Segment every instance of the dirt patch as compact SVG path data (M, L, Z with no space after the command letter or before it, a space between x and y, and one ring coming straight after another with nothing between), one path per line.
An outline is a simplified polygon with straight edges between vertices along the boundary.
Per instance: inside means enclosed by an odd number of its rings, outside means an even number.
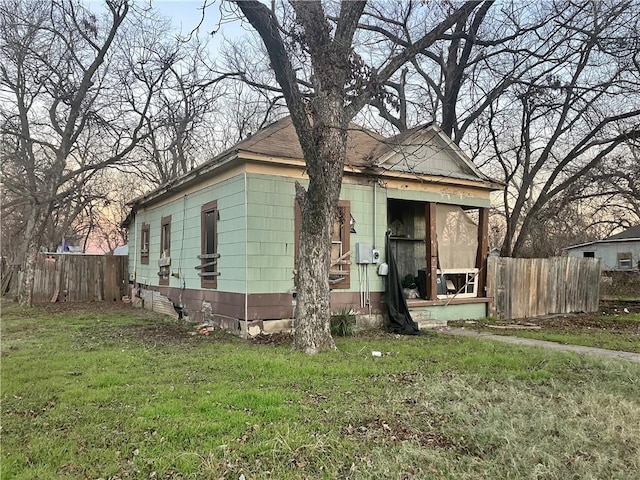
M640 322L631 320L625 320L613 317L606 317L596 314L578 314L576 315L569 315L557 316L546 318L535 318L524 321L519 320L503 321L493 324L486 322L478 321L473 324L469 324L465 322L450 322L450 326L470 328L495 326L520 327L524 330L549 331L568 333L575 333L593 330L607 331L612 333L623 334L631 334L640 335ZM505 334L517 335L517 329L513 328L506 328L502 330ZM492 328L492 330L501 330L498 328Z
M520 327L524 330L537 330L552 331L560 333L575 333L593 330L602 330L617 334L640 335L640 321L625 318L626 315L640 313L640 302L622 302L609 301L601 303L599 312L559 315L551 315L546 317L487 322L481 321L468 322L462 321L449 322L450 326L470 328L476 328L492 326L505 326L504 333L516 335L515 327ZM497 327L491 330L498 330Z
M604 330L612 332L621 333L626 332L640 334L640 322L628 320L617 319L614 317L605 317L595 314L580 314L582 315L556 317L530 320L532 324L537 325L546 330L558 330L568 332L572 332L582 330Z
M357 426L350 425L342 429L342 435L355 437L375 442L382 441L400 442L405 441L412 441L417 443L423 447L450 449L458 449L458 444L439 432L430 432L417 430L395 419L388 420L377 417L375 418L366 420L361 424Z
M220 330L213 331L206 335L200 334L193 324L181 323L179 320L174 323L165 321L154 324L140 325L135 325L115 328L111 332L107 332L107 337L113 340L136 341L147 345L160 346L167 345L167 346L187 348L208 343L227 343L242 342L243 340L227 332Z
M95 349L100 345L116 343L120 344L135 343L158 347L163 345L181 348L190 348L206 340L197 335L192 335L183 327L166 324L150 325L135 325L119 326L96 324L98 325L89 325L73 335L74 344L76 348Z
M618 315L621 313L625 313L625 308L630 313L640 313L640 301L632 301L610 300L604 300L600 302L600 310L602 314L609 315Z
M249 340L252 344L259 345L287 346L292 345L293 341L293 336L289 333L282 332L269 334L262 333L258 335L253 337Z

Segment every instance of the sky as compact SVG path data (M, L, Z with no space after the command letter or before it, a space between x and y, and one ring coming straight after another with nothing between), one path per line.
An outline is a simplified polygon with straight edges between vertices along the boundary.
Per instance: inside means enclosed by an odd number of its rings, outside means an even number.
M245 21L244 25L239 21L228 22L219 26L221 0L133 0L142 7L150 6L163 16L169 19L176 31L185 36L189 35L198 25L202 21L198 34L204 39L209 37L209 48L216 50L221 43L223 37L232 38L242 36L250 28ZM104 0L84 0L84 4L96 13L105 9ZM204 20L202 20L203 6L207 4ZM216 35L211 35L212 31L220 27Z
M229 37L239 36L243 34L247 26L243 28L240 21L219 25L221 1L205 0L148 0L154 9L164 16L170 19L174 27L184 35L187 35L195 29L202 20L199 33L203 37L210 36L212 31L220 27L219 32L211 38L214 49L220 43L222 36ZM204 20L202 19L203 9L205 2L210 5L205 10Z
M202 17L202 11L204 0L185 0L181 1L171 0L152 0L151 5L159 12L163 15L171 19L172 23L177 29L181 30L183 34L187 34L193 30L198 24ZM206 33L214 29L219 17L217 5L212 5L206 9L205 18L201 29Z
M231 38L243 35L249 27L245 24L244 28L239 21L223 24L217 34L212 36L211 32L218 27L220 15L220 1L206 0L211 5L206 9L204 21L202 18L202 10L205 0L134 0L142 6L150 5L161 15L171 20L172 25L176 31L185 36L189 35L198 25L202 21L198 34L204 39L209 38L209 51L215 51L220 47L223 37ZM90 240L85 253L103 254L103 251L95 241ZM103 0L86 0L85 4L95 11L100 11L104 6Z

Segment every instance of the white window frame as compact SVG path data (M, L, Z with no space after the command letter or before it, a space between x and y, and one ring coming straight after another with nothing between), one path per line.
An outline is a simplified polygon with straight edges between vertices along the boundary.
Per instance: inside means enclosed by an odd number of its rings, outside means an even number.
M633 267L633 258L631 252L618 252L617 259L618 264L617 262L618 269L623 270L631 270ZM626 256L628 254L628 258L621 258L621 254Z
M467 280L464 286L459 293L445 294L439 294L437 295L439 299L456 298L476 298L477 296L479 268L468 268L466 269L447 269L437 270L437 274L442 276L445 282L447 275L466 275Z

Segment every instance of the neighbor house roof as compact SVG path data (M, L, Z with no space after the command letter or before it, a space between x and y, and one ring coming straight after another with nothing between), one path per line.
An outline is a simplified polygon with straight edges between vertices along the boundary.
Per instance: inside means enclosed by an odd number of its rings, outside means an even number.
M640 225L636 225L627 229L622 232L609 237L602 241L621 240L627 240L629 239L640 240Z
M640 241L640 225L636 225L627 229L622 232L608 237L604 239L600 240L573 245L565 248L567 250L575 248L578 248L594 244L613 243L619 242L634 241Z

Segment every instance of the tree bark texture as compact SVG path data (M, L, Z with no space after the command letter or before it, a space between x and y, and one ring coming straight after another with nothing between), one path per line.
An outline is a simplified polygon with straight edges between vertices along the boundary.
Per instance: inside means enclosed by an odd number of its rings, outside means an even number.
M304 154L309 180L307 191L299 183L296 187L296 196L301 212L294 347L307 353L313 353L336 348L330 332L330 291L329 278L332 228L340 193L346 151L348 118L345 114L345 85L349 75L352 38L364 5L364 2L346 2L342 6L339 25L336 30L336 41L331 39L329 25L319 2L293 3L297 20L303 26L314 72L314 94L307 103L299 90L297 80L278 30L277 21L271 12L259 2L238 2L239 6L248 20L260 34L268 51L278 81L282 88Z
M19 290L18 300L21 305L31 307L33 304L33 286L35 278L35 271L37 259L39 252L44 229L51 209L45 209L41 206L37 205L32 205L31 211L28 220L25 235L25 242L21 251L22 261L22 279Z
M346 127L338 109L324 106L315 117L312 133L313 145L306 146L312 161L307 161L310 180L307 191L297 184L296 198L301 208L300 244L297 283L297 302L294 347L309 353L336 348L330 333L330 290L329 279L332 230L340 193L346 148ZM337 106L336 101L327 104Z

